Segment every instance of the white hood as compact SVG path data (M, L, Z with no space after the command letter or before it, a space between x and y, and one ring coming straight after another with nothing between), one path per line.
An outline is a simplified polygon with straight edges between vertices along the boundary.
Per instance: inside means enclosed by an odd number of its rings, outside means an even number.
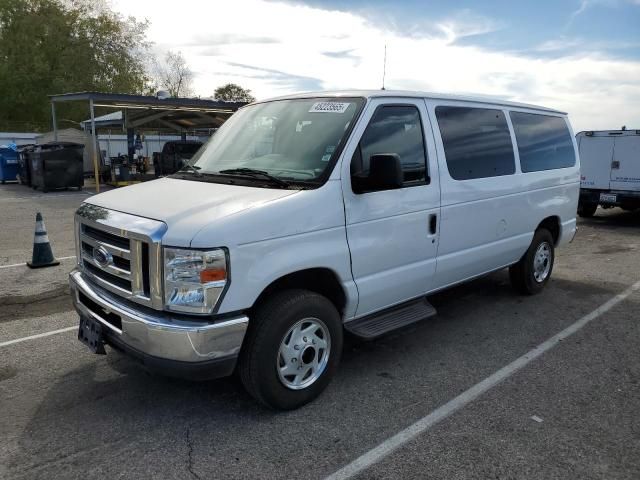
M176 246L189 246L191 241L200 229L213 222L249 209L256 208L273 201L298 193L296 190L274 189L212 183L168 178L164 178L106 192L87 199L87 203L107 208L165 222L169 229L163 240L164 244Z

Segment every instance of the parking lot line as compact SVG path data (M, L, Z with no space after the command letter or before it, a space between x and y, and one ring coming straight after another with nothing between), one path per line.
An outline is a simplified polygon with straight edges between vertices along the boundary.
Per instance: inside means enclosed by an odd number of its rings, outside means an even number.
M411 425L362 455L339 470L328 476L325 480L343 480L351 478L370 467L431 428L441 421L467 405L489 390L494 387L555 346L560 342L569 337L640 289L640 280L628 288L588 314L584 316L568 327L515 360Z
M4 265L0 265L0 269L13 268L13 267L26 266L26 263L17 263L19 264ZM61 257L57 258L57 260L62 261L62 260L75 259L76 257L74 254L73 256Z
M60 329L29 336L16 339L0 343L0 348L3 347L23 342L36 339L45 337L78 329L78 325L75 326L67 327Z

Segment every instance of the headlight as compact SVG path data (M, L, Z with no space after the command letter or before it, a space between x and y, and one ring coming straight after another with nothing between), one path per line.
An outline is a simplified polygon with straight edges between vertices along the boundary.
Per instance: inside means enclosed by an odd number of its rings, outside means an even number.
M164 302L167 309L172 311L189 313L208 314L213 311L226 285L227 279L227 265L226 252L220 248L206 251L164 247Z

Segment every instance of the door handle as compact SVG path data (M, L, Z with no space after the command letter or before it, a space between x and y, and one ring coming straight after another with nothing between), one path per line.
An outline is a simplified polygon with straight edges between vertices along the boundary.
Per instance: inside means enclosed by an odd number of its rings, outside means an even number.
M619 169L620 167L620 162L618 161L612 161L611 168L614 169Z
M430 214L429 217L429 232L431 235L435 235L437 231L437 214Z

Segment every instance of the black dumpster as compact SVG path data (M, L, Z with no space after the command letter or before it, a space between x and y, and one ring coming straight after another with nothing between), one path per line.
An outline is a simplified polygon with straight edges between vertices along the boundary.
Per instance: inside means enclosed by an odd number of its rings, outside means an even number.
M33 189L39 188L44 192L55 189L74 187L81 189L83 185L83 153L84 145L68 142L53 142L37 146L29 156L31 160L31 180Z
M30 156L34 149L36 145L31 144L27 145L19 146L18 153L18 180L20 184L24 185L31 186L31 161Z

